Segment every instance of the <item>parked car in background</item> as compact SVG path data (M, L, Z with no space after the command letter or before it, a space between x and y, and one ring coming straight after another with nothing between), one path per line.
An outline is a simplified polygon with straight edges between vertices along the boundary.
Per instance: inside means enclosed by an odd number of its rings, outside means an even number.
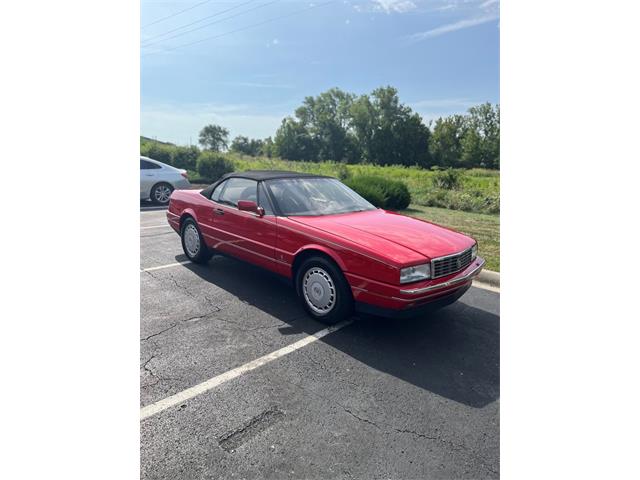
M181 236L184 253L192 262L205 263L216 253L227 254L262 267L291 280L307 312L315 319L331 324L347 318L354 310L389 317L407 317L448 305L464 294L484 265L484 260L477 255L477 243L473 238L431 223L377 208L335 178L300 173L273 171L248 171L229 174L202 191L193 190L176 192L172 195L167 214L169 224Z
M188 189L190 186L186 170L176 168L153 159L142 156L140 158L140 196L141 200L150 200L159 205L167 205L172 192L177 189Z

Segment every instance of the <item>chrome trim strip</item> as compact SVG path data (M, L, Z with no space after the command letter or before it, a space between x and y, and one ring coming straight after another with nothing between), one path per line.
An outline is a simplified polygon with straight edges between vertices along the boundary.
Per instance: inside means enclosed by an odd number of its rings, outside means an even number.
M480 257L476 257L476 261L481 259L481 263L477 264L475 268L472 271L461 277L454 278L446 282L441 283L434 285L417 289L404 290L400 290L400 293L405 294L412 295L419 294L431 291L437 289L443 288L460 283L464 282L477 275L484 265L485 261Z
M176 214L167 210L167 215L173 215L174 217L178 217L180 216Z

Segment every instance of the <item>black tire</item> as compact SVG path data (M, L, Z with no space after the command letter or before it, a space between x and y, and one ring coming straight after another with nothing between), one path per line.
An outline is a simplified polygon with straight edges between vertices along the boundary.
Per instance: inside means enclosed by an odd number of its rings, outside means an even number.
M168 205L170 200L170 196L173 191L173 186L168 183L164 182L160 182L152 187L150 194L151 201L158 205Z
M182 224L181 229L181 241L184 253L190 261L200 264L204 264L208 262L214 254L207 246L196 222L191 218L186 218ZM197 250L193 242L197 240ZM192 236L197 233L197 237ZM195 228L195 232L191 230Z
M315 256L305 259L296 272L296 290L304 308L311 317L323 323L332 325L350 317L353 311L353 299L350 288L340 268L331 260L322 256ZM326 308L325 312L318 311Z

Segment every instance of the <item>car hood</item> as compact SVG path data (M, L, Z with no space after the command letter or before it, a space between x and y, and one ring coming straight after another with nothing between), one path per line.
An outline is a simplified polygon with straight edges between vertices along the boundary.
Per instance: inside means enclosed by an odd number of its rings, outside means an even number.
M308 217L288 217L292 220L333 234L370 248L376 249L378 254L384 255L389 242L403 247L430 259L457 253L470 247L476 242L471 238L458 232L418 219L379 209L377 210L335 215ZM401 260L394 254L394 260ZM408 257L406 261L415 261Z

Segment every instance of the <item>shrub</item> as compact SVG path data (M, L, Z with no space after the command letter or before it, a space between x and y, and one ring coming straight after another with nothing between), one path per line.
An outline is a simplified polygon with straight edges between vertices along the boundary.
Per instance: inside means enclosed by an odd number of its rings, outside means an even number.
M457 189L461 186L462 182L462 174L460 171L449 168L449 169L439 171L435 171L432 179L433 185L437 188L441 188L449 190Z
M201 153L197 160L197 171L200 176L208 181L213 182L219 179L223 175L234 171L234 164L223 155L215 152L207 151Z
M171 153L171 164L178 168L182 168L188 170L192 170L196 169L196 164L199 154L199 149L195 146L186 147L176 146Z
M411 196L404 182L372 176L360 176L347 181L346 184L371 203L377 207L393 210L399 210L406 209L411 202Z
M140 145L140 154L150 158L167 164L172 165L172 156L174 147L170 145L167 145L155 142L147 142Z

